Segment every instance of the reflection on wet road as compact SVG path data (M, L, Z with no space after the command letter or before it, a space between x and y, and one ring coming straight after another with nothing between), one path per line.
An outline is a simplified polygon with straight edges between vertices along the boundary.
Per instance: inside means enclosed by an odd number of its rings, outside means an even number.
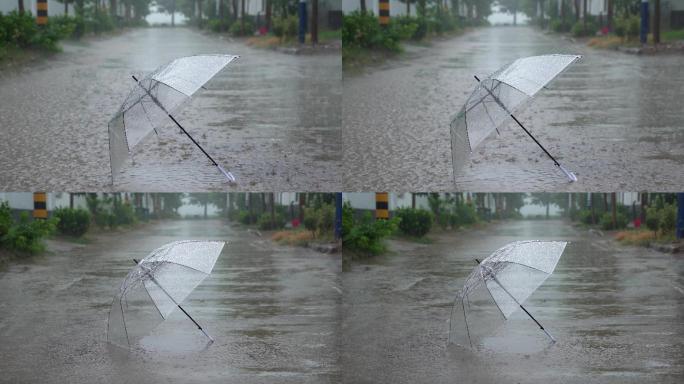
M119 36L80 43L65 42L63 53L17 72L4 73L0 82L0 189L7 190L133 190L139 191L276 190L340 191L341 60L339 54L307 55L289 55L267 50L249 48L240 42L202 34L186 28L146 28L126 32ZM159 134L137 148L112 188L109 170L107 124L133 85L131 74L146 73L175 58L200 53L224 53L241 55L240 59L224 69L175 116L217 161L236 175L239 184L231 186L194 145L170 122Z
M434 43L431 47L408 47L408 59L392 60L382 68L369 70L363 74L345 75L343 89L343 148L345 190L427 190L431 191L470 190L520 191L549 190L678 190L684 181L684 133L681 115L684 82L673 80L682 78L684 59L679 55L639 56L612 51L597 50L525 27L479 28L460 37ZM453 178L449 136L450 117L458 112L476 84L473 75L484 77L515 58L548 53L575 53L584 55L583 59L550 84L550 89L542 91L528 109L517 116L547 149L579 177L579 181L571 184L536 145L511 121L477 148L466 166Z
M327 383L340 376L337 364L337 327L340 296L339 277L339 255L325 255L303 248L280 247L244 231L226 226L218 221L194 221L163 222L122 234L99 235L92 244L67 246L33 262L13 264L0 275L0 382L143 383L171 382L290 383ZM212 273L186 300L184 306L217 341L209 347L203 335L177 310L130 354L106 343L107 316L113 295L132 264L131 259L144 257L148 251L168 242L186 238L216 240L224 240L228 242Z
M505 383L626 383L677 383L684 379L684 293L684 269L679 256L667 255L647 249L617 246L612 240L572 227L561 221L515 221L491 225L485 228L437 235L431 245L396 240L391 243L392 254L364 263L354 262L350 271L343 273L344 296L343 301L340 362L343 367L343 383ZM473 352L454 346L447 348L450 312L454 298L468 274L475 266L474 258L482 259L498 248L510 242L523 239L570 240L554 274L526 301L526 306L559 341L553 345L530 319L518 311L494 333L485 347Z

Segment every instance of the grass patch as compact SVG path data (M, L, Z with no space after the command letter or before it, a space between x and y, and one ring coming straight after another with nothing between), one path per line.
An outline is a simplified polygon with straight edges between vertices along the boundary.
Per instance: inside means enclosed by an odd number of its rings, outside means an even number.
M365 66L370 65L375 65L383 63L388 59L396 56L401 52L396 52L384 49L375 48L371 49L352 46L342 46L342 62L344 70L349 70L360 69Z
M661 39L663 42L667 42L678 41L684 40L684 29L680 29L682 30L675 30L665 31L661 33Z
M248 38L245 43L250 46L258 48L269 48L299 46L298 38L277 37L279 36L268 34L261 36L253 36ZM324 31L319 31L319 44L322 44L341 39L341 31L330 31L326 30ZM305 40L305 44L311 44L311 35L306 33Z
M607 49L613 49L624 44L623 38L617 36L609 35L607 36L595 37L590 39L587 44L588 46L596 48Z
M620 243L628 245L647 246L656 239L654 232L649 230L633 230L629 231L620 231L615 234L614 238Z
M313 232L306 230L301 230L289 231L285 230L275 232L270 239L278 243L296 246L303 246L307 244L314 239Z

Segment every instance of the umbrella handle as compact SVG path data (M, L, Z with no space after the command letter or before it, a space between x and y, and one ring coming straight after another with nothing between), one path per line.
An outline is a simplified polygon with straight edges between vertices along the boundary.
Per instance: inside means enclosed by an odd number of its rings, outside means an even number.
M575 174L572 172L566 169L563 165L559 164L558 165L559 167L569 180L569 182L575 182L578 180Z
M236 178L234 176L231 172L225 170L221 165L217 164L218 169L221 171L228 180L228 181L232 183L236 182Z

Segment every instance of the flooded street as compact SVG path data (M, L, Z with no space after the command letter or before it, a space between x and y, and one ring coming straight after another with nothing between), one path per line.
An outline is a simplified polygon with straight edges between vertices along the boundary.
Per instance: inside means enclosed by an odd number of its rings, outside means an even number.
M343 301L340 363L344 367L343 382L348 383L554 383L681 383L684 378L684 266L680 255L663 254L649 249L619 246L610 239L570 226L565 221L504 221L479 229L431 235L432 243L426 244L395 240L390 243L391 254L364 262L355 262L349 271L343 273L344 296ZM476 265L474 258L483 259L505 244L526 239L570 241L553 274L526 302L525 306L559 341L552 345L535 324L519 310L491 338L486 347L473 352L454 345L447 347L450 313L454 298L469 273Z
M341 190L341 133L341 63L339 53L308 55L293 55L248 47L239 40L226 39L184 28L140 28L107 38L63 43L64 52L17 71L5 71L0 77L0 175L0 190L106 190L127 191L288 190L331 191ZM133 86L132 74L145 74L174 58L201 53L222 53L242 56L206 84L207 90L202 90L174 116L214 159L237 177L237 185L228 184L225 178L172 122L134 149L131 161L126 164L112 187L109 161L107 125Z
M362 73L345 74L343 89L343 149L345 190L420 190L431 191L476 190L500 191L676 190L681 188L684 177L681 171L684 161L684 134L681 114L684 83L680 81L684 59L681 55L638 56L607 50L598 50L526 27L494 27L476 29L461 36L433 43L429 46L407 46L406 54L377 68L371 68ZM476 85L474 75L483 78L507 63L521 57L549 53L573 53L585 56L537 95L531 106L516 115L547 149L563 164L578 175L579 181L569 185L564 175L512 120L477 147L468 163L453 177L449 124Z
M341 297L339 255L321 254L306 248L278 246L241 229L234 229L214 220L180 220L147 225L129 232L94 235L93 241L85 245L59 243L58 247L52 246L53 253L32 261L13 263L0 275L0 382L85 383L192 383L198 382L247 383L327 383L339 381L337 342L338 312ZM150 251L166 243L180 239L224 240L228 242L212 273L184 302L184 308L195 317L217 341L206 346L206 338L177 310L130 353L106 343L107 316L113 296L132 264L131 259L144 257Z

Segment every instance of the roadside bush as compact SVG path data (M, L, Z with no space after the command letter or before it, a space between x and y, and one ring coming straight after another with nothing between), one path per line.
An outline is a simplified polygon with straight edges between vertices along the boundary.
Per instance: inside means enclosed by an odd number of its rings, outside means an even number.
M207 27L213 32L221 32L229 30L230 26L230 22L224 20L216 19L210 19L207 23Z
M349 227L343 236L343 247L351 251L366 255L377 255L383 253L386 249L383 239L397 231L398 219L394 218L389 220L375 220L368 211L360 221L353 220L350 229Z
M342 39L343 45L354 46L364 48L382 48L396 52L402 50L399 42L400 38L408 33L410 29L402 26L396 27L397 23L394 23L395 27L381 28L379 24L378 18L369 12L363 13L356 11L344 16L342 31ZM415 32L415 27L412 33Z
M53 213L54 217L58 219L57 226L58 231L63 234L79 237L86 233L89 227L91 218L90 213L87 211L82 209L58 208Z
M420 40L426 36L427 32L427 24L424 18L419 18L407 16L398 16L391 19L391 23L393 23L404 30L406 37L415 40ZM408 31L412 32L409 36Z
M8 232L13 223L12 213L10 208L8 202L4 201L0 203L0 239L2 239Z
M676 225L677 208L675 204L666 204L660 212L660 218L659 226L662 232L666 234L674 233Z
M395 215L399 220L398 227L401 231L403 233L410 236L419 237L425 236L430 230L434 221L434 217L431 212L419 209L407 208L397 209Z
M477 223L478 219L477 212L473 204L459 204L455 209L455 215L458 220L450 224L453 226L457 226L470 225Z
M256 223L258 219L257 215L246 210L244 210L239 212L237 216L238 220L241 224L248 225Z
M615 19L614 26L614 32L620 37L626 38L629 40L638 36L640 29L640 19L638 15L634 15L630 16L627 16Z
M262 230L274 230L284 228L286 221L282 214L276 213L274 216L273 221L270 213L264 213L257 219L257 226Z
M244 31L243 29L243 25L242 21L238 20L231 25L229 29L229 33L233 36L249 36L253 35L255 31L255 27L254 22L250 19L244 19Z
M31 220L27 212L22 212L19 222L11 226L6 234L2 238L2 245L17 251L29 253L36 253L44 250L43 238L53 233L55 229L55 218L43 220Z
M587 209L583 209L578 212L577 216L580 222L584 224L590 225L593 224L591 211Z
M661 220L661 216L660 211L657 207L653 206L647 208L645 221L646 227L652 231L656 234L660 228Z
M585 26L585 22L580 20L573 25L571 29L571 34L575 37L594 36L598 30L598 28L594 22L588 19Z
M316 233L321 234L332 232L334 225L335 207L331 204L323 204L317 208L306 208L304 216L303 224L305 228L313 233L315 238Z
M600 226L604 230L613 230L626 228L627 224L628 224L628 220L626 216L620 213L616 213L616 227L613 226L612 213L608 212L604 212L599 221Z
M274 35L284 40L288 40L293 38L297 36L298 32L298 17L295 15L291 15L286 17L273 17L272 22L271 29Z
M115 199L112 209L112 214L110 218L110 227L114 227L126 225L131 225L137 222L136 215L134 210L130 203L123 203Z
M568 32L571 30L572 26L569 21L565 21L558 19L556 19L551 21L550 26L551 30L558 33L563 33Z

